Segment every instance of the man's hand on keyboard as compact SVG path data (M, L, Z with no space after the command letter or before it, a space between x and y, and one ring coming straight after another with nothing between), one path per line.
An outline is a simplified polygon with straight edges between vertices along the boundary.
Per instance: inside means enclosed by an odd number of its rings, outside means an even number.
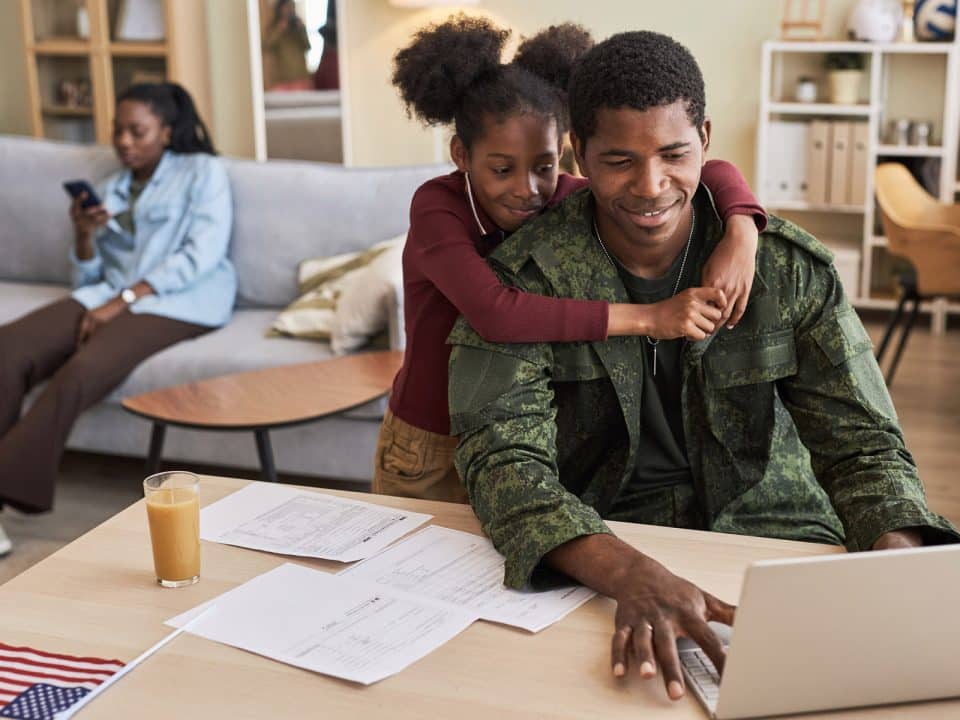
M575 538L553 549L544 559L548 564L589 587L616 600L618 604L612 646L612 670L617 678L626 675L629 665L634 664L643 678L654 677L660 664L669 697L675 700L684 695L684 683L676 643L676 637L688 637L702 648L721 673L725 654L722 644L707 623L712 620L732 626L735 609L669 571L663 566L611 534L594 534Z
M700 646L722 674L725 652L721 642L707 624L710 620L733 625L735 608L705 592L693 584L673 574L657 562L639 553L618 591L613 595L618 603L612 649L613 674L620 676L625 674L632 655L642 677L654 677L659 662L669 698L676 700L684 695L684 684L676 643L676 637L688 637Z

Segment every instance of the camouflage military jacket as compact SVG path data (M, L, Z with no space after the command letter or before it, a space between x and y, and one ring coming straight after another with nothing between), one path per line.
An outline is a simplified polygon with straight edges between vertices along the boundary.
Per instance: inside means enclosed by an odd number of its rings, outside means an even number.
M682 357L682 404L688 459L707 527L712 530L845 543L850 550L868 549L883 532L920 525L948 538L960 538L949 522L930 512L865 330L843 294L828 250L802 229L773 216L759 243L756 276L745 316L733 331L722 330L702 342L686 344ZM460 436L455 462L483 528L506 559L505 584L522 587L547 551L581 535L609 532L604 522L634 468L640 428L642 337L616 337L593 343L494 344L483 341L461 317L452 333L449 390L452 432ZM491 256L490 263L505 282L542 295L629 302L623 283L596 243L592 230L592 199L586 189L518 231ZM774 513L737 512L748 496L755 507L802 505L814 508L815 522L785 528ZM723 234L715 213L709 220L707 247L710 251Z

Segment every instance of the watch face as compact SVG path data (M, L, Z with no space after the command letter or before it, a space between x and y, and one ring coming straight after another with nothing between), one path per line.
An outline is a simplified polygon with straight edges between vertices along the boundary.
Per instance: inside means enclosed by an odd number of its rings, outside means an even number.
M137 297L135 293L132 289L126 288L121 293L121 299L129 305L136 301Z

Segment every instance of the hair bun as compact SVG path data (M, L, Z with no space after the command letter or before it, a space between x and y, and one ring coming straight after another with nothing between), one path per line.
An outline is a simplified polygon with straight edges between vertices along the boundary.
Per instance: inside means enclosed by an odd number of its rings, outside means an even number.
M501 53L511 31L498 28L486 18L468 16L461 13L440 24L432 24L418 31L410 45L398 51L394 57L394 70L392 82L399 90L409 114L414 114L429 124L447 123L453 120L456 112L468 88L483 76L497 72L501 67Z
M513 60L513 64L538 76L562 91L566 91L574 64L595 44L591 35L582 25L571 23L564 23L551 26L533 36L522 41Z

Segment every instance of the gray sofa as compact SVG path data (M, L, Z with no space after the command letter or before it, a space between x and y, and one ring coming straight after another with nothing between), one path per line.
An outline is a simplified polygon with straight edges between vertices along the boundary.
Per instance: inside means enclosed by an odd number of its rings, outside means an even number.
M122 397L217 375L280 365L323 360L331 355L328 344L264 336L276 312L295 297L297 263L303 259L361 249L405 231L412 193L423 181L447 170L442 166L361 169L302 162L272 161L266 163L229 159L227 164L233 190L235 217L230 254L238 272L239 290L234 318L228 326L195 340L181 343L150 358L104 401L82 415L69 439L69 448L129 456L145 456L149 440L150 424L125 412L120 405ZM118 167L111 148L59 143L0 135L0 325L68 293L70 271L67 255L73 237L62 181L81 177L97 183ZM385 402L379 400L340 416L271 433L278 471L369 482L375 441ZM253 468L259 467L252 433L215 433L169 428L163 457L189 467L190 462ZM395 321L390 332L395 348L403 341L400 325Z

